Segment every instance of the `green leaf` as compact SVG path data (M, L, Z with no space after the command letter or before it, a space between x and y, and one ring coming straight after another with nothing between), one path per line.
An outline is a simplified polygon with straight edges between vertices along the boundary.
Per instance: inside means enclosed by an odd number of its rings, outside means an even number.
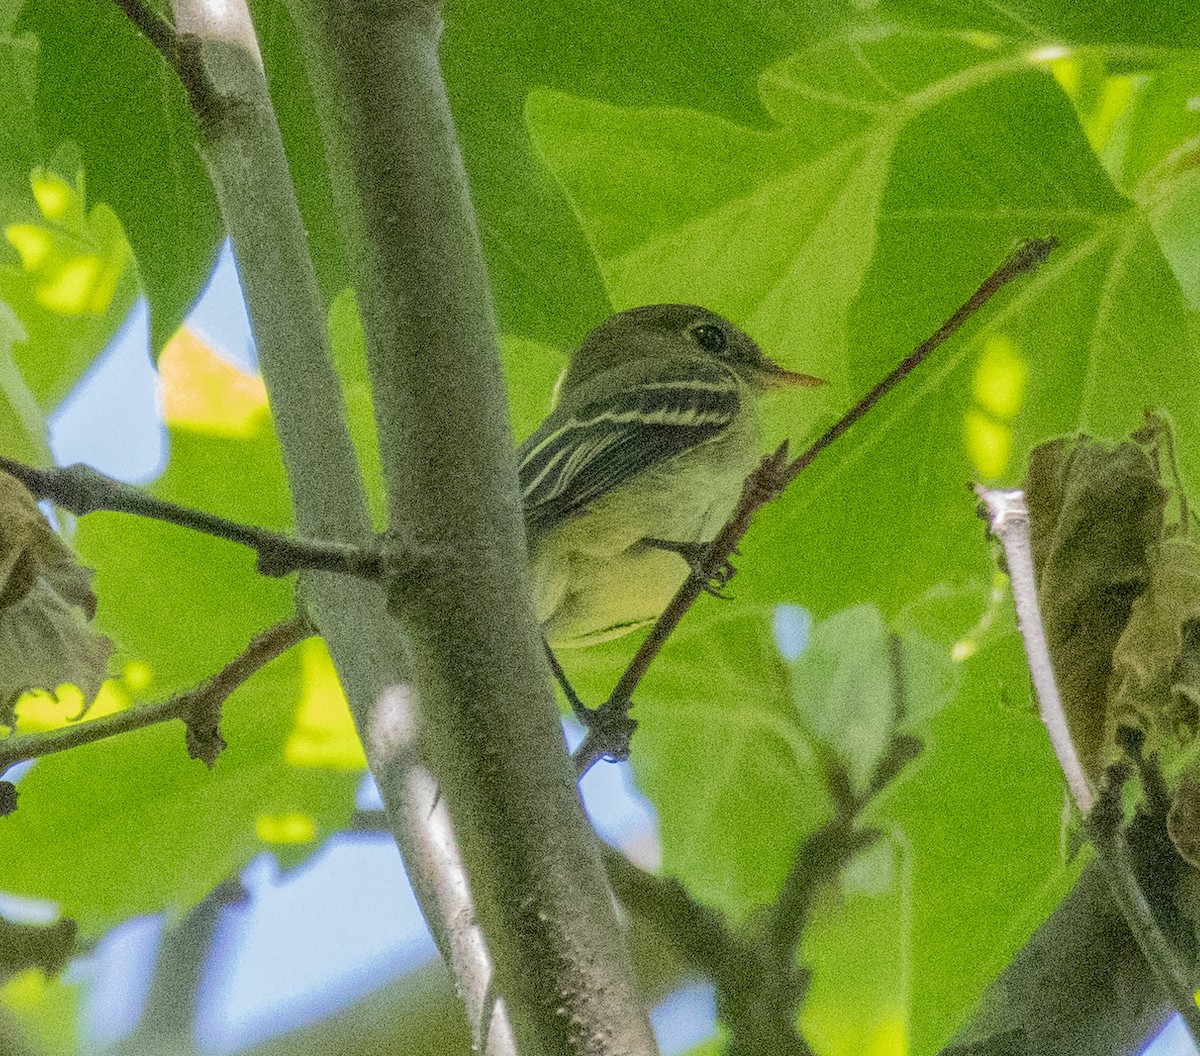
M902 650L898 638L893 647L891 634L877 608L860 606L837 613L813 627L807 648L791 665L791 687L796 709L810 739L823 744L843 761L854 781L856 793L865 791L871 772L890 740L899 707L897 687L903 684L903 670L899 663Z
M1123 188L1145 208L1160 244L1192 309L1200 307L1200 220L1200 174L1195 167L1195 146L1200 130L1200 116L1193 104L1200 72L1200 61L1195 54L1185 54L1176 61L1148 75L1129 76L1131 98L1117 125L1111 149L1106 152L1110 169Z
M885 0L876 11L879 17L939 30L962 30L974 33L995 33L1035 45L1039 42L1056 46L1098 44L1161 46L1171 48L1200 44L1200 25L1193 10L1164 0L1144 0L1135 4L1114 5L1101 0L1088 0L1065 5L1054 0L1019 0L1015 3L996 4L983 0L968 0L950 5L926 0Z
M17 316L7 304L0 300L0 436L4 437L3 450L5 455L27 463L44 463L49 461L49 456L45 417L23 374L17 365L14 353L14 345L27 339L25 330Z
M150 308L152 347L159 351L181 322L212 268L223 232L214 193L195 146L195 123L178 79L146 39L137 32L116 4L98 4L85 0L61 4L26 3L17 26L37 38L40 48L36 99L40 141L49 152L69 142L77 145L92 197L111 206L128 233Z
M290 765L287 747L298 725L297 708L309 678L293 652L270 664L232 696L223 710L222 732L229 745L212 772L186 756L182 724L159 726L41 759L20 782L20 807L0 828L6 890L57 902L90 937L133 914L186 909L264 850L274 850L292 862L348 819L360 772L343 764ZM292 585L258 576L250 550L181 529L123 515L97 514L81 520L76 539L80 553L97 568L98 622L114 639L127 668L116 692L141 698L156 700L195 686L240 654L254 634L291 613ZM253 438L238 440L174 431L169 469L153 490L164 497L245 521L286 530L290 523L290 506L274 432L267 422ZM263 837L303 840L295 844L265 843ZM112 854L117 846L137 850L133 857Z
M898 835L900 861L894 876L898 889L857 906L847 902L847 919L821 925L855 948L847 955L850 965L861 964L861 948L903 949L904 970L891 989L878 992L876 1008L907 1009L907 1044L913 1053L936 1053L974 1009L983 989L1070 889L1082 864L1065 860L1061 828L1065 800L1062 779L1044 731L1029 699L1029 678L1018 636L990 634L976 653L962 663L960 689L953 703L938 713L921 732L927 748L919 761L871 811L868 821ZM887 927L881 924L880 909L888 897L899 900ZM832 971L835 956L823 961L824 974Z
M694 896L741 921L754 908L768 904L778 891L800 839L824 819L828 808L816 758L795 714L785 665L774 643L769 612L740 606L732 612L694 613L653 667L637 696L633 716L639 723L632 760L639 787L652 799L658 812L665 871L682 879Z
M51 412L78 381L129 314L139 290L139 280L122 224L107 204L88 204L84 176L73 149L59 150L48 167L37 167L27 175L28 187L21 201L10 203L4 237L20 258L20 264L0 267L0 294L18 315L26 337L14 351L14 361L43 415Z
M454 0L448 5L441 57L471 183L501 323L507 333L555 345L570 345L611 310L585 237L562 194L545 172L522 121L527 96L536 87L596 98L615 104L698 107L747 124L762 120L754 91L756 74L803 42L819 39L854 12L829 0L801 5L777 2L709 7L699 19L693 0L666 0L652 5L610 0L600 8L588 0L563 0L550 18L542 9L495 0ZM621 159L605 156L604 166Z

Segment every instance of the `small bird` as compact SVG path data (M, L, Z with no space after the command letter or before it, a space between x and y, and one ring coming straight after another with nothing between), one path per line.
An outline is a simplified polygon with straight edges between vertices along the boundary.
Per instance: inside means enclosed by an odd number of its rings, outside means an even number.
M642 307L615 314L588 334L561 381L557 406L519 449L519 475L533 574L536 613L550 648L580 647L617 637L656 620L734 509L745 479L760 459L759 399L767 389L790 385L820 386L822 379L786 370L766 357L750 337L722 316L695 305L667 304Z

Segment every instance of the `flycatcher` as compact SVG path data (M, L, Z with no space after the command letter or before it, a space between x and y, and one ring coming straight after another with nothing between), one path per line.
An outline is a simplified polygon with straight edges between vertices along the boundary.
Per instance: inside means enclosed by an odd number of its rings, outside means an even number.
M557 406L519 449L519 474L533 573L536 611L550 647L579 647L621 636L658 618L689 573L689 557L716 536L735 508L744 480L760 459L759 398L769 389L785 385L820 386L823 380L786 370L765 356L754 341L725 318L698 306L669 304L641 307L616 314L588 334L562 378Z

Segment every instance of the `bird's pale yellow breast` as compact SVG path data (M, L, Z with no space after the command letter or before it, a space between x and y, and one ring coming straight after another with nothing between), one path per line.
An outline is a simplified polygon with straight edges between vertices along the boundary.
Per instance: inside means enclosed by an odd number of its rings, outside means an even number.
M751 401L731 428L718 438L650 469L532 544L535 608L551 647L579 647L610 639L659 617L687 576L688 565L680 555L644 543L646 537L685 543L711 541L721 529L737 503L744 480L758 461L759 425Z

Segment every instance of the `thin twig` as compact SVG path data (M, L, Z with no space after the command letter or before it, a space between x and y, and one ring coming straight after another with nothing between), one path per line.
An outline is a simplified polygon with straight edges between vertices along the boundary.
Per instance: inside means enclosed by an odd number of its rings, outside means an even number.
M196 53L197 41L191 37L179 34L171 22L152 9L142 0L113 0L129 20L147 39L174 71L186 93L192 110L203 123L217 120L224 106L224 102L212 83Z
M693 968L709 976L719 988L727 988L735 981L737 968L748 956L736 935L720 912L693 899L679 880L673 877L655 875L639 867L608 845L599 843L600 851L612 893L624 907L653 922L671 941Z
M830 794L837 810L835 816L803 839L764 926L762 943L783 965L791 963L820 888L835 877L855 857L873 845L882 835L877 829L856 829L857 820L873 799L882 793L922 749L921 741L909 734L898 733L893 735L887 749L875 765L864 791L848 797ZM850 786L849 774L835 774L837 787Z
M726 566L758 509L778 496L808 466L957 330L1005 285L1040 266L1058 245L1056 238L1025 241L932 335L919 345L803 453L789 464L786 441L749 476L734 514L710 546L699 568L689 575L639 649L607 700L594 711L587 735L572 757L580 777L601 757L621 758L628 738L629 721L627 717L632 694L667 639L719 568Z
M385 561L381 550L342 542L300 539L189 508L153 496L136 487L115 480L82 463L42 470L0 455L0 469L21 481L37 499L47 499L77 516L100 511L120 512L173 524L255 549L258 569L265 576L280 577L306 569L335 572L371 580L383 578Z
M622 854L602 845L601 851L610 887L625 909L657 926L695 969L711 978L715 989L718 1016L729 1031L728 1053L780 1056L813 1056L811 1048L796 1029L795 1014L807 988L808 973L793 963L783 970L764 949L752 925L744 936L735 931L721 913L694 900L676 879L651 874L631 863Z
M1059 244L1058 238L1032 239L1025 242L996 270L977 289L942 325L938 330L918 346L801 455L788 466L785 482L790 483L823 451L870 411L876 403L917 367L937 348L952 336L1002 288L1017 278L1036 270Z
M990 490L978 485L975 490L987 507L992 531L1004 547L1021 634L1042 718L1074 801L1083 815L1085 828L1097 851L1099 862L1114 898L1159 985L1178 1010L1195 1043L1200 1037L1200 1010L1195 999L1195 988L1189 981L1180 960L1162 932L1138 880L1133 856L1116 811L1096 809L1098 803L1075 748L1062 704L1042 622L1030 538L1029 511L1021 490Z
M162 56L167 63L173 67L177 65L179 46L177 35L171 23L141 0L115 0L130 22L140 31Z
M256 636L242 653L214 675L193 689L161 702L137 707L51 731L10 736L0 740L0 776L17 763L59 752L174 719L181 719L188 727L189 754L204 761L211 767L224 744L217 730L222 703L241 685L272 660L316 632L306 618L295 617L279 623Z
M730 1052L809 1053L809 1046L795 1031L796 1013L807 989L808 974L797 966L796 953L805 923L821 887L831 881L856 857L879 840L881 833L874 829L857 829L856 822L865 809L921 751L920 741L908 734L896 734L875 766L862 792L850 792L851 779L837 760L829 760L827 778L836 816L803 839L769 915L761 924L756 919L742 932L735 931L721 913L694 900L676 878L653 875L632 864L620 853L602 845L601 851L612 892L627 909L653 922L692 965L714 981L719 1011L734 1040ZM903 693L897 694L897 712L903 711Z

